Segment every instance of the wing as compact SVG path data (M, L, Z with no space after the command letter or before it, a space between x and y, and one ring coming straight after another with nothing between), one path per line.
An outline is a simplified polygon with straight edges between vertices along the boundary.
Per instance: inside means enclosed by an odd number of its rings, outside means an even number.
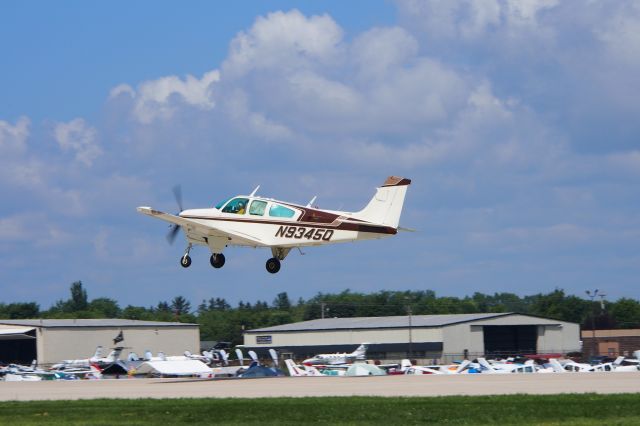
M262 246L266 245L259 238L245 233L232 230L223 230L217 227L210 221L203 223L202 221L185 218L175 215L170 214L147 207L138 207L137 211L143 214L183 227L187 234L193 236L194 234L205 240L216 239L219 244L223 243Z

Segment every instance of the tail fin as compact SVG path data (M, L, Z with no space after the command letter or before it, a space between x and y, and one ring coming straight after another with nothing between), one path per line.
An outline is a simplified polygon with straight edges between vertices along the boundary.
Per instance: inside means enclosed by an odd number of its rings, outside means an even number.
M110 361L108 362L114 362L118 361L120 355L123 349L123 347L115 347L109 354L106 358Z
M225 366L229 365L228 364L229 354L223 349L222 349L218 352L220 352L220 355Z
M456 367L455 373L459 373L458 374L465 370L469 365L471 362L468 360L463 360L457 368Z
M278 367L279 364L278 359L278 355L276 351L274 349L270 348L268 351L270 355L272 360L275 367Z
M398 227L401 213L406 193L408 186L412 181L406 178L391 176L384 182L382 186L376 189L376 193L364 209L353 214L353 217L359 219L396 228Z
M102 355L103 347L101 346L97 346L96 349L95 354L94 352L93 358L97 359L101 357Z
M367 343L362 343L355 351L350 354L350 356L358 358L365 358L368 345Z
M552 359L549 359L549 363L553 369L555 373L564 373L566 372L558 360L554 358L550 358Z
M290 376L307 376L306 372L297 367L292 359L285 359L285 365L286 365L289 372Z
M479 365L489 373L493 373L497 370L485 359L486 358L480 357L476 359Z
M237 348L236 348L235 352L239 362L240 366L243 366L244 358L243 354L241 349Z

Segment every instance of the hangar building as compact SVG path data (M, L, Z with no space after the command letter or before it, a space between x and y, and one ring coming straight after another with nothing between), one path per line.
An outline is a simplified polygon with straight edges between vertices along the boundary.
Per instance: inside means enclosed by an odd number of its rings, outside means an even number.
M369 342L367 356L371 359L400 359L405 357L435 359L445 362L462 357L473 357L485 355L502 355L580 352L580 334L579 324L515 313L480 313L474 314L429 315L319 319L245 331L244 346L262 354L272 347L284 355L300 360L318 353L351 352L361 343Z
M135 352L141 357L147 349L155 355L159 350L168 355L181 355L186 349L197 354L199 349L199 324L129 320L123 319L33 319L31 320L0 320L0 362L30 363L35 359L41 364L51 364L66 359L85 359L93 356L98 346L104 347L102 356L106 356L113 346L124 346L123 357L127 356L128 352Z

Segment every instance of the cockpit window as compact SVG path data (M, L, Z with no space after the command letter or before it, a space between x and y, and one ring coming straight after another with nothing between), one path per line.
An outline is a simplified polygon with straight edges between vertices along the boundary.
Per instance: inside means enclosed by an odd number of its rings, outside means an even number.
M215 208L219 210L231 199L229 198L228 198L224 200L215 205Z
M221 212L230 213L241 214L245 214L248 202L248 198L235 198L228 202Z
M251 204L249 211L249 215L254 215L263 216L266 208L267 202L256 200L254 200Z
M290 218L294 216L295 212L295 211L286 207L280 205L274 204L270 207L269 214L269 216L275 217L279 217Z

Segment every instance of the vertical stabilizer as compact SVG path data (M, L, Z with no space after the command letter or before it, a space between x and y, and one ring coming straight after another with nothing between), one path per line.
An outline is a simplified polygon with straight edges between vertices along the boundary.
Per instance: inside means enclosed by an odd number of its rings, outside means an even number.
M555 373L563 373L567 372L565 370L558 360L554 358L550 358L552 359L549 359L549 363L553 369Z
M487 371L483 371L483 373L495 373L496 369L484 358L481 357L476 359L482 368L486 370Z
M302 370L296 366L293 360L289 359L285 359L285 364L289 372L290 376L296 377L303 376L307 376L306 372Z
M359 219L396 228L398 227L401 213L407 189L412 180L406 178L391 176L384 182L382 186L377 188L374 196L364 209L353 214L353 217Z
M349 353L349 357L354 357L357 359L364 359L366 356L366 352L368 347L368 343L362 343L355 351L350 354Z

